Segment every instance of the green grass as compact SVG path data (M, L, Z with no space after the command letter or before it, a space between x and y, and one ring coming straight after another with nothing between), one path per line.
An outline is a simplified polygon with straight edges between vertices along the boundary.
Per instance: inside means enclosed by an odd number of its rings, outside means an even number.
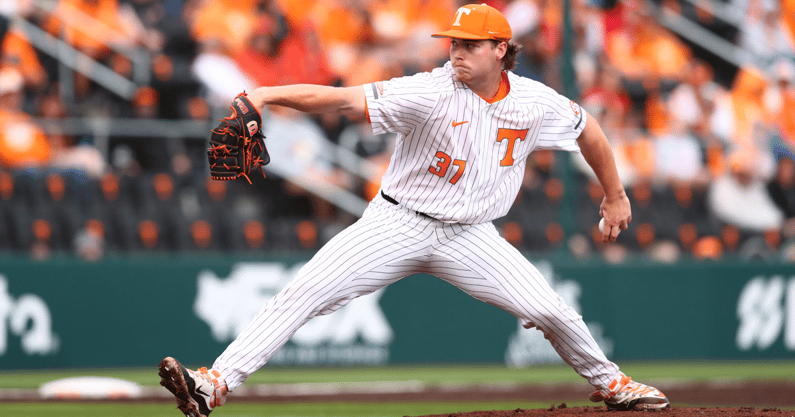
M393 417L487 410L509 410L519 408L547 408L552 404L515 401L502 401L500 402L426 402L404 403L393 402L381 403L351 403L333 402L288 404L242 403L230 403L214 411L211 417L255 417L297 417L301 416L324 417ZM141 417L177 416L181 415L172 404L140 404L92 403L4 403L2 407L2 416L7 417L34 416L39 417L99 417L118 416ZM570 406L584 406L585 402L566 404Z
M413 365L407 366L340 368L303 368L293 369L265 367L254 374L247 380L246 384L326 382L395 381L421 381L432 385L437 383L528 382L585 382L570 367L563 365L539 366L516 370L509 369L503 366L475 365ZM620 363L622 371L638 380L669 378L684 380L739 379L772 380L793 380L795 373L795 361L706 361L702 362L670 362ZM156 386L159 382L156 365L149 368L33 370L0 371L0 388L38 388L41 384L57 379L80 376L92 376L111 377L129 380L145 386Z
M303 368L293 369L265 367L251 376L245 385L277 383L313 383L379 381L420 381L430 385L446 383L553 382L577 382L586 387L585 381L566 365L532 367L518 370L507 369L503 366L473 365L412 365L406 366L343 368ZM435 402L377 403L373 402L351 403L336 402L266 403L231 402L212 413L213 417L236 416L322 416L335 417L412 416L483 410L509 410L519 408L547 408L552 404L506 400L490 402ZM795 373L795 361L690 361L680 362L621 363L622 370L633 378L644 381L666 378L688 381L724 379L779 380L793 380ZM172 417L181 415L173 402L136 404L60 402L20 403L0 403L0 414L4 417L29 416L88 417L97 416ZM41 384L57 379L80 376L114 377L132 381L145 386L158 386L157 365L148 368L31 370L0 371L0 390L11 388L38 388ZM593 404L585 400L565 401L568 406L584 406Z

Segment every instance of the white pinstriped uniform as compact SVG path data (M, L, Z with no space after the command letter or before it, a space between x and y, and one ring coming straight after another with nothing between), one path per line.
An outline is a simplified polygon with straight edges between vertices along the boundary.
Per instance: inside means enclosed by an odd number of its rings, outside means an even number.
M552 290L537 269L498 233L491 221L506 214L516 197L524 171L525 160L532 150L540 148L579 151L576 141L587 120L579 106L544 85L507 72L511 91L506 97L490 105L457 80L449 63L428 73L365 85L368 112L374 133L398 132L396 148L382 183L382 192L400 204L394 204L380 195L371 202L361 219L333 238L300 271L294 281L265 305L250 324L213 364L232 390L268 361L304 323L316 316L333 312L355 299L416 273L429 273L449 282L475 298L501 308L519 318L526 327L538 327L565 361L597 388L605 388L619 369L603 355L580 316Z
M585 115L577 105L540 83L509 73L510 95L490 105L456 79L449 61L445 66L430 72L369 85L366 91L369 114L374 133L399 132L396 148L382 182L382 190L405 206L444 221L475 223L490 221L505 215L513 203L521 185L527 156L536 148L572 151L579 151L576 141L585 124ZM436 164L436 151L443 152L454 160L466 161L462 174L453 185L452 179L461 169L451 163L444 178L428 174L429 167ZM506 132L497 137L501 129L528 130L519 141L520 132L509 138ZM512 145L512 165L500 166ZM453 122L464 123L454 127Z

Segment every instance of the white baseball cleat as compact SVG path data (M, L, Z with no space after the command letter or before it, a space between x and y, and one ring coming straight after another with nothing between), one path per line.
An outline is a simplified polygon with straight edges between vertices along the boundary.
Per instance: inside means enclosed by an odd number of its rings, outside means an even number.
M621 411L634 410L658 410L666 408L670 406L670 402L664 394L657 389L634 381L620 371L609 384L607 389L598 390L590 394L590 401L597 402L603 401L609 409Z
M169 390L176 397L178 409L188 417L207 417L215 407L223 405L227 392L227 386L217 371L201 368L197 371L190 370L181 365L176 359L167 356L159 365L160 384Z

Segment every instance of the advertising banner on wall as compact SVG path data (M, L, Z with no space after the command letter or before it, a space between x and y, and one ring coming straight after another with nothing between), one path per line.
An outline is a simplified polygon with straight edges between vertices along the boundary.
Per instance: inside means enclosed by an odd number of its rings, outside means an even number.
M0 261L0 365L2 369L111 366L155 366L163 356L175 356L185 363L209 365L269 300L291 280L307 258L272 257L260 259L178 258L115 259L92 264L66 259L37 262L16 259ZM612 360L681 359L767 359L791 357L795 350L795 267L785 265L694 263L669 266L642 264L613 265L537 260L536 265L556 292L580 314L600 347ZM523 328L515 317L493 306L475 300L448 283L428 275L415 275L355 300L332 314L313 318L296 333L269 363L276 366L375 365L398 363L504 363L514 368L561 360L540 331Z

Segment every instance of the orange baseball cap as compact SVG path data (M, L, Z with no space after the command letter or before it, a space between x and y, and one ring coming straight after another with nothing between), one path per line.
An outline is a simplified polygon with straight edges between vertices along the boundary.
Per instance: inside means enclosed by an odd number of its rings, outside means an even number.
M446 37L477 40L488 39L503 41L511 40L512 34L510 26L504 15L496 9L485 4L471 4L460 7L456 13L455 20L449 30L432 34L431 37Z

